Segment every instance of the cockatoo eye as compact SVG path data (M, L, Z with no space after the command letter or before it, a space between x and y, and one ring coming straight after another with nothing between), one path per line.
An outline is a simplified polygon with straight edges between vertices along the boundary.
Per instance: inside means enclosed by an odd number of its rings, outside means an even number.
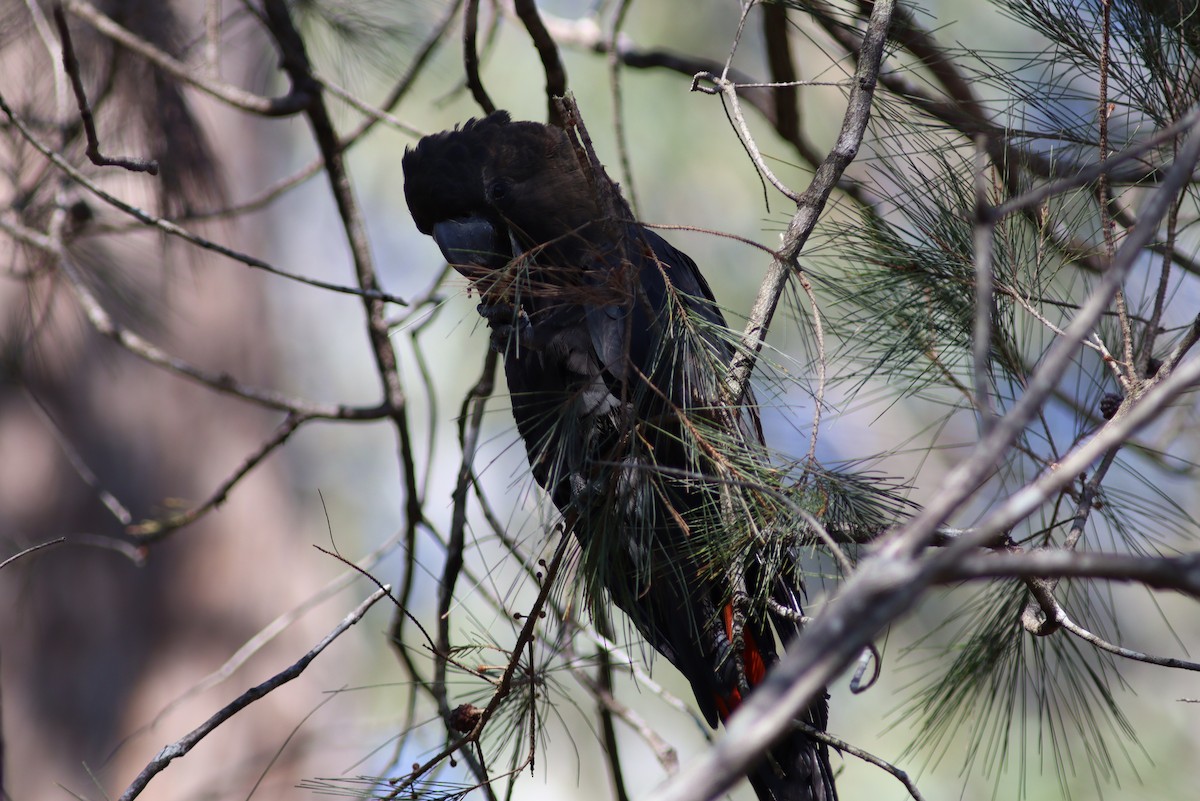
M487 191L487 196L490 202L502 199L508 194L510 187L509 181L505 179L495 179L489 185Z

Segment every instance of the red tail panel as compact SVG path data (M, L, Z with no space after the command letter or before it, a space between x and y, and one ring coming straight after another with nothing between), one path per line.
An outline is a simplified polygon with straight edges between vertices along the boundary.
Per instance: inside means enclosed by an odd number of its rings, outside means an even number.
M752 687L756 686L764 680L766 675L766 665L762 654L751 632L743 630L743 645L742 660L748 684ZM721 720L726 720L742 702L742 694L736 687L724 696L718 695L715 700ZM726 636L733 642L733 604L726 604L723 613Z

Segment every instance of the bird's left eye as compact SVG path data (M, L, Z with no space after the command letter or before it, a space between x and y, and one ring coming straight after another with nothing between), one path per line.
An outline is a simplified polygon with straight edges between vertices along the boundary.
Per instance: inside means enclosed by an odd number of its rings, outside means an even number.
M510 187L508 181L501 179L497 179L491 183L488 189L488 195L491 200L498 200L503 198L507 194Z

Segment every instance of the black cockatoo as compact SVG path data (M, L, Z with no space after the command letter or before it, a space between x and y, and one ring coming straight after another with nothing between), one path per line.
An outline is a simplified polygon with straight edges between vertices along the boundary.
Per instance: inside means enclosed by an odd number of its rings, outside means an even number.
M580 573L594 604L607 597L625 612L645 640L687 676L710 726L729 716L777 660L776 634L785 646L797 634L800 609L794 571L782 570L743 543L760 541L770 549L773 536L748 517L737 465L766 461L757 411L750 390L730 400L723 383L735 347L710 289L693 260L635 220L609 180L560 127L513 120L503 111L425 138L403 156L406 198L420 232L433 236L449 263L471 280L483 300L478 309L491 328L492 344L503 354L514 417L536 480L548 493L581 546ZM830 801L836 797L827 747L797 731L776 745L749 778L764 801ZM824 731L828 712L824 698L809 708L806 722Z

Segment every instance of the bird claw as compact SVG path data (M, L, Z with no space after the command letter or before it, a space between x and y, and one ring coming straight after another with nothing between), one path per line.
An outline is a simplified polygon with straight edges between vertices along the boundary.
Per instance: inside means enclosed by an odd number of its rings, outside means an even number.
M478 312L487 322L490 329L490 339L492 350L502 354L515 344L516 349L533 349L534 334L532 325L527 313L522 308L504 303L490 304L481 302L477 307Z

